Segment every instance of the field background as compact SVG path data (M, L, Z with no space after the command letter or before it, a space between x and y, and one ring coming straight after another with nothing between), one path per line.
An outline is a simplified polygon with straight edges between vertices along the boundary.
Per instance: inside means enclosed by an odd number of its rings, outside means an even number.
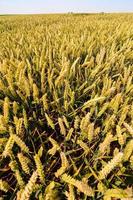
M99 199L109 200L116 199L133 199L133 14L70 14L60 15L34 15L0 16L0 191L1 199L10 199L25 200L29 199L50 200L85 200L90 199L94 200Z

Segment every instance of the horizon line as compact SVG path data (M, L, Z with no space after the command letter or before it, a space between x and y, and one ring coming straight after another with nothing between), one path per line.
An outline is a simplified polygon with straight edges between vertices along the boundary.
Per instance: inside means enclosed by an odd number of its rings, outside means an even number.
M124 14L128 13L129 14L133 14L133 11L122 11L118 12L120 11L108 12L103 11L91 12L77 12L69 11L67 12L50 12L46 13L48 12L42 13L29 13L31 12L27 13L0 13L0 15L43 15L52 14L50 15L54 14L52 15L57 14L103 14L101 13L106 14Z

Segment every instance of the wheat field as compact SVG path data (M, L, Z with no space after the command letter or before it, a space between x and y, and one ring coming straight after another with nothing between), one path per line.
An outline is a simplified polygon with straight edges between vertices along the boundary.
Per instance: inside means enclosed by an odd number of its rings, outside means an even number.
M133 200L133 14L71 14L53 15L36 15L0 16L0 200L103 200Z

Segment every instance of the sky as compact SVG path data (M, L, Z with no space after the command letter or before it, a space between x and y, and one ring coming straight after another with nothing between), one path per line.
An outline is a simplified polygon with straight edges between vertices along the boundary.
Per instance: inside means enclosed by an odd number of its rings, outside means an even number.
M0 14L19 14L44 13L57 13L76 12L133 12L133 0L0 0Z

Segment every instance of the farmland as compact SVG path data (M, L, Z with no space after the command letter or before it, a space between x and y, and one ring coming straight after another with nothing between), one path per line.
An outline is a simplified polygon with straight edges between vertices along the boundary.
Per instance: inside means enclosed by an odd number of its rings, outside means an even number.
M53 15L36 15L0 16L0 192L1 200L26 200L30 199L47 200L92 200L133 199L133 14L85 14L71 14Z

